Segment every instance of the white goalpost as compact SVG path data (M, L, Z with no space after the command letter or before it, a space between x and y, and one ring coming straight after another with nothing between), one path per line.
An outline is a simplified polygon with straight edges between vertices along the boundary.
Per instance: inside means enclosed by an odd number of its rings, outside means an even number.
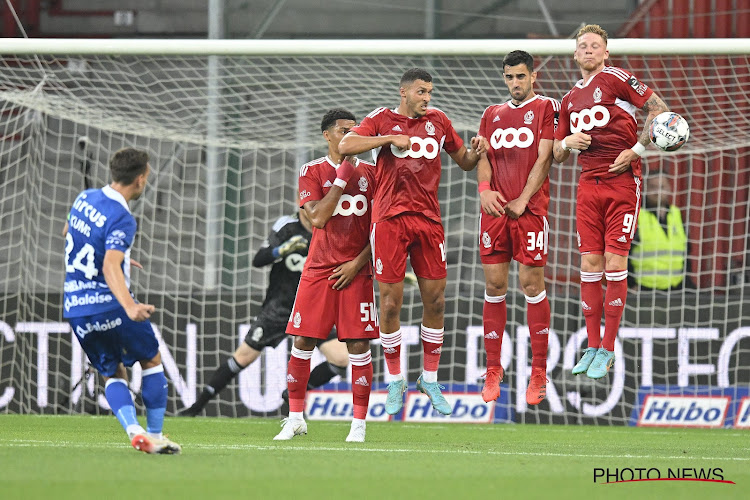
M518 48L533 53L538 71L537 92L560 100L581 76L572 59L574 40L83 40L1 39L0 50L0 413L98 413L108 411L98 383L61 313L63 228L70 203L85 186L100 187L108 182L108 157L117 149L130 145L148 150L154 172L144 196L132 206L140 228L132 254L145 268L133 271L133 290L138 299L158 306L154 317L170 387L169 414L191 404L214 370L240 343L263 302L269 270L252 268L251 259L279 216L294 213L299 166L326 153L318 124L326 109L343 106L360 119L377 107L398 105L398 79L408 67L425 66L434 77L433 105L445 111L465 140L475 134L484 108L509 99L502 77L501 57ZM481 402L483 275L478 253L478 199L475 173L464 173L445 154L439 195L446 234L449 275L446 296L446 335L439 376L455 409L452 421L730 426L750 427L750 99L750 39L611 39L611 63L630 70L691 123L691 141L675 154L648 148L643 171L663 170L674 184L674 203L681 208L690 245L686 276L691 285L665 293L630 289L616 349L618 361L610 375L599 381L569 375L586 335L579 300L579 257L575 241L575 194L579 169L574 158L551 169L550 254L545 278L552 308L546 401L534 408L526 406L525 393L531 362L523 296L518 290L515 266L511 266L508 321L501 351L506 374L500 399L494 406ZM277 415L285 382L287 342L266 352L207 407L207 414L224 416ZM413 384L422 362L418 331L422 311L417 288L406 288L401 319L404 326L404 362ZM310 416L342 417L350 397L346 379L311 395ZM381 419L384 362L379 346L373 346L376 382L370 418ZM441 422L412 394L400 419ZM141 378L135 369L130 386L137 394Z

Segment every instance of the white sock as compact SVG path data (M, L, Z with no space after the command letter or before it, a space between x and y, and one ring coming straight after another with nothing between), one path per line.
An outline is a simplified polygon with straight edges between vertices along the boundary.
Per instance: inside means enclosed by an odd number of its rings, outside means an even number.
M126 432L131 440L137 435L140 434L147 434L144 428L138 424L134 424L127 427Z
M156 439L163 439L163 433L161 432L157 433L148 433L149 436Z
M429 383L433 383L437 382L437 371L429 371L423 370L422 375L423 382L424 381Z
M303 414L303 412L289 412L289 419L292 420L302 420L304 419Z
M387 372L387 370L386 369L385 377L385 381L391 383L389 382L400 380L405 380L405 379L402 373L401 373L394 375Z
M354 428L356 426L360 426L364 427L366 425L366 421L363 419L352 418L352 428Z

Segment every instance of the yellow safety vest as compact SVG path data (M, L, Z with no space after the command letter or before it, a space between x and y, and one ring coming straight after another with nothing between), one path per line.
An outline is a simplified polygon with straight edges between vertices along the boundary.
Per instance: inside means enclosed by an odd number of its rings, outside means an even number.
M687 242L680 211L676 206L671 205L667 217L667 227L668 233L665 232L656 215L646 210L641 210L638 218L639 244L631 249L630 258L635 274L635 280L642 286L655 289L665 290L678 285L683 281L685 260L687 249Z

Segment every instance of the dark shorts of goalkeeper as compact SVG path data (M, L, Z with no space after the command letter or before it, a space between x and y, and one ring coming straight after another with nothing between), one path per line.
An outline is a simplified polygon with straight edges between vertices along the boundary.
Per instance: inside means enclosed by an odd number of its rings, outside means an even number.
M250 328L244 340L246 344L257 351L261 351L266 347L276 348L284 339L288 338L285 332L288 323L273 323L256 318L250 326ZM337 332L335 327L331 329L327 338L319 341L318 345L331 340L337 340Z

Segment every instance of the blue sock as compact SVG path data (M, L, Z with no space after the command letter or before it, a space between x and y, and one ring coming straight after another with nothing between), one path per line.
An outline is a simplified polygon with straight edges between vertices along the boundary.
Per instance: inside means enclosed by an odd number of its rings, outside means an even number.
M162 432L165 411L167 402L168 386L167 380L164 374L163 365L158 366L144 370L142 381L142 397L146 408L147 426L147 432L154 434L158 434Z
M106 382L105 389L105 395L110 407L124 429L128 432L128 426L139 425L136 416L136 412L127 383L123 379L117 378L111 378Z

